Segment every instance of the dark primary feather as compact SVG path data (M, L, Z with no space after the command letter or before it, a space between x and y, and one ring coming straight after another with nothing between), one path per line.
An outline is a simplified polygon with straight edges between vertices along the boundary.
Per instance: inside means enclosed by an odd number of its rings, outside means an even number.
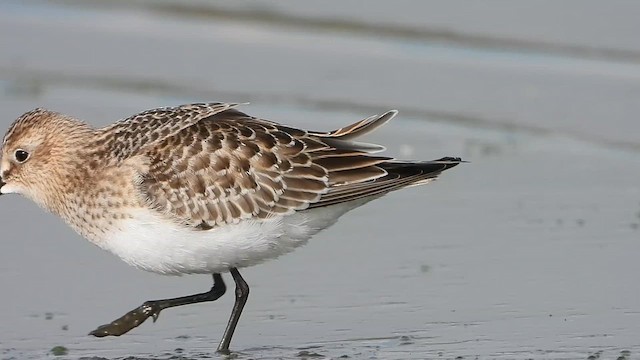
M409 186L419 184L435 178L443 171L458 165L462 160L459 158L448 157L433 161L413 162L402 162L393 160L379 163L377 167L385 171L385 175L369 180L346 184L341 186L333 186L327 194L323 195L319 201L309 206L312 208L332 205L343 202L357 200L366 197L380 195Z
M446 158L429 162L402 162L369 153L382 149L379 145L358 143L351 140L384 124L395 115L395 111L368 118L346 127L326 133L304 131L250 116L231 108L236 105L212 104L212 108L222 110L196 120L194 115L184 115L183 107L176 108L182 120L175 120L167 109L149 111L141 114L155 114L147 121L148 115L134 115L134 133L161 134L166 136L145 137L143 146L131 146L132 140L110 145L118 148L122 157L144 156L149 162L148 172L142 175L140 190L153 208L187 225L199 229L208 229L224 224L235 223L243 219L261 219L378 195L435 178L441 172L460 163L459 158ZM201 113L206 104L197 104L196 116Z

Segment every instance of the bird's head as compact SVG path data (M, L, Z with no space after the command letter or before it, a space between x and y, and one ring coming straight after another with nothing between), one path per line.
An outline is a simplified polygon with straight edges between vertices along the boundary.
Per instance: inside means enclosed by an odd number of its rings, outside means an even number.
M18 193L31 199L40 205L46 205L53 192L60 191L60 185L65 182L64 175L73 172L72 167L78 167L74 157L74 149L79 148L86 136L91 130L87 125L73 118L54 112L42 109L35 109L20 116L10 127L3 139L0 164L0 194Z

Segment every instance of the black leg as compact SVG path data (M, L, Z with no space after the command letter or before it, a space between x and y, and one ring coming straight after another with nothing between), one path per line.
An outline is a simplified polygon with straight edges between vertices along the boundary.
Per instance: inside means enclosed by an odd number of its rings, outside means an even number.
M97 337L114 336L119 336L124 334L143 323L148 318L152 316L154 323L163 309L179 306L217 300L225 293L226 287L220 274L216 273L213 276L214 284L209 292L170 299L147 301L137 308L108 324L100 326L89 334Z
M221 341L218 347L217 351L224 354L228 354L230 342L236 327L242 311L248 298L249 292L249 287L236 268L231 268L230 272L236 284L235 295L235 301L233 309L227 326Z

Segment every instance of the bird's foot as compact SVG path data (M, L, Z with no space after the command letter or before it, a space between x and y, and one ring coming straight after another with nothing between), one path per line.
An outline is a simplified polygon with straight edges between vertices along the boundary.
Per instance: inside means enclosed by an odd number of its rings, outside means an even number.
M155 301L148 301L140 306L108 324L102 325L88 334L98 337L113 336L119 336L124 334L143 323L147 318L152 317L154 322L157 320L162 309Z

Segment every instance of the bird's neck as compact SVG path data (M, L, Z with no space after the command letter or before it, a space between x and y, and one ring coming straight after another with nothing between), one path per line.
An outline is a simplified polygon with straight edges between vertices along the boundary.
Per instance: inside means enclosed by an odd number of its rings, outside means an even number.
M111 232L116 231L121 227L124 221L131 218L134 211L144 205L144 199L141 198L137 183L139 175L137 169L125 164L102 166L105 162L98 158L86 158L82 166L78 165L75 169L73 174L66 174L70 181L65 184L59 196L51 210L59 216L78 233L89 240L99 245Z

